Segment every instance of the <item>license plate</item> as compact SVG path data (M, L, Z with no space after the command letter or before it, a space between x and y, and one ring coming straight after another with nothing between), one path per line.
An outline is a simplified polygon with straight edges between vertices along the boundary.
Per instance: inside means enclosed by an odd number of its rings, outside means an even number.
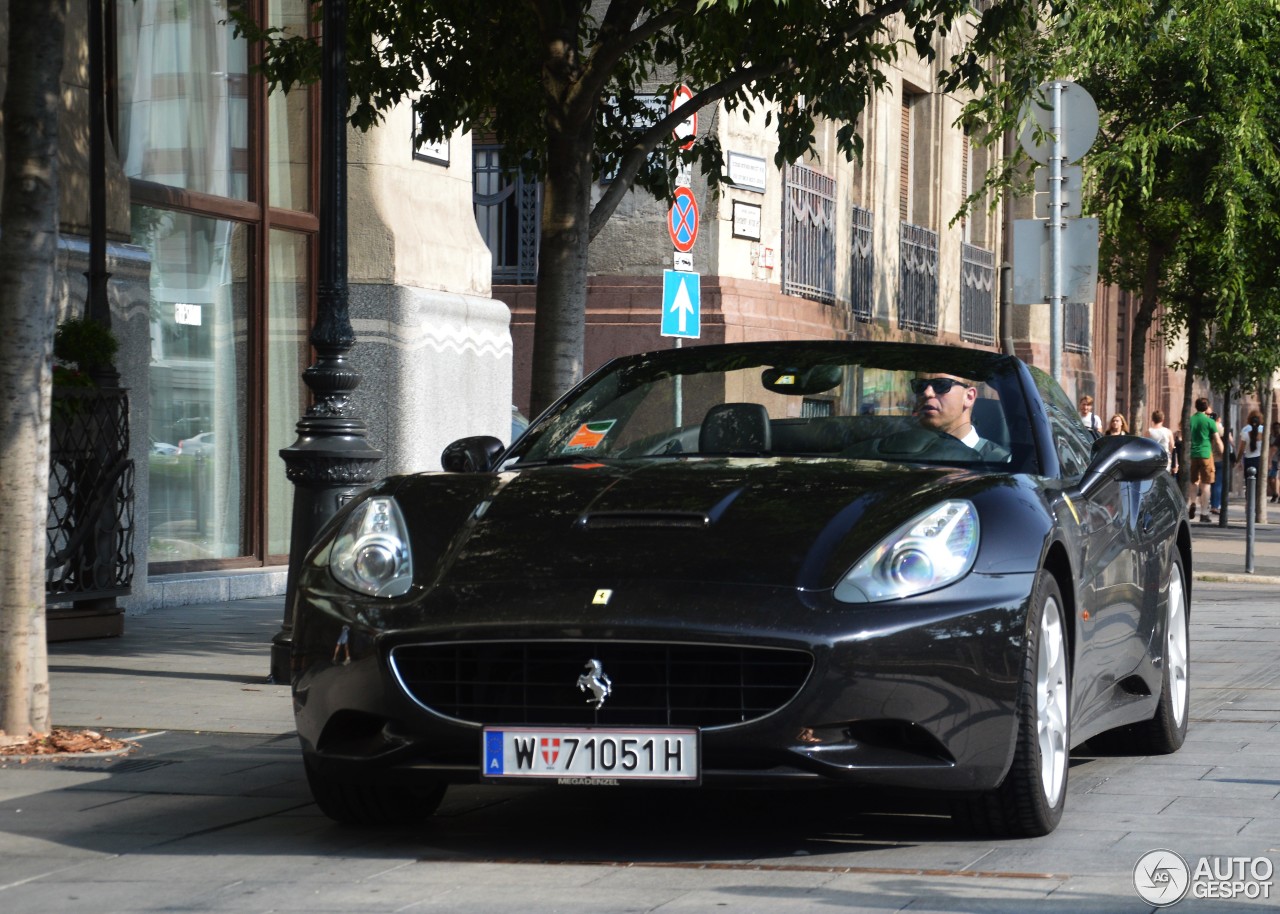
M482 736L484 777L505 780L525 778L555 779L561 783L615 784L624 781L656 781L682 783L697 783L700 769L698 731L681 729L616 730L600 728L485 728Z

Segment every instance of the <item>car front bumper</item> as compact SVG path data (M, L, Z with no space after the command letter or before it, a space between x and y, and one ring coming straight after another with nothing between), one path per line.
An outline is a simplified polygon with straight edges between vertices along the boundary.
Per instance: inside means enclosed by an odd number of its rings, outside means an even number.
M784 784L822 781L945 790L983 790L1001 782L1014 752L1017 697L1026 649L1026 618L1034 575L971 575L949 588L907 600L856 606L838 603L827 593L805 593L794 589L648 581L613 589L606 605L592 604L598 586L575 582L539 587L523 582L437 589L397 602L364 600L332 584L317 568L299 589L294 642L294 699L298 734L308 763L352 777L426 776L454 782L480 781L483 725L524 725L524 721L442 713L410 694L392 656L421 645L556 645L575 659L563 671L566 719L580 720L583 697L574 686L581 664L597 652L608 669L610 645L665 644L786 651L809 655L812 666L787 701L748 720L700 727L702 784ZM595 719L599 726L616 726L617 703L605 702Z

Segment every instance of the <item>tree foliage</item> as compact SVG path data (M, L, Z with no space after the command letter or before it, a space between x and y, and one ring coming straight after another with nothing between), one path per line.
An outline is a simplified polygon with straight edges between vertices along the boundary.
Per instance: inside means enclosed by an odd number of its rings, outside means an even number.
M1099 138L1085 159L1088 210L1101 217L1101 277L1139 295L1131 349L1131 421L1145 421L1144 363L1149 329L1159 308L1167 336L1185 330L1191 338L1192 370L1233 373L1233 381L1269 377L1280 356L1273 344L1246 345L1240 334L1269 323L1280 230L1280 158L1276 145L1276 126L1280 116L1280 72L1273 66L1280 48L1280 8L1271 0L1224 0L1210 4L1189 0L1075 0L1048 21L1038 41L1040 52L1011 59L1017 77L971 105L967 115L995 127L1012 126L1017 94L1051 78L1073 78L1089 91L1100 108Z
M1002 0L976 14L969 0L545 0L488 4L465 0L347 0L350 123L367 130L393 105L412 101L424 139L441 140L460 128L497 134L515 163L539 175L545 183L533 360L533 406L545 406L581 375L585 315L587 246L633 186L664 198L672 193L677 165L672 130L696 111L717 104L762 124L776 133L778 165L794 160L812 147L818 119L838 123L837 148L848 157L860 156L859 118L871 93L886 86L886 68L904 54L931 60L949 85L976 87L986 82L986 64L1013 34L1024 40L1046 0ZM318 78L321 51L309 38L256 27L237 12L239 27L266 44L264 70L272 84L284 88ZM716 186L724 156L713 134L685 153ZM672 112L665 102L680 83L693 87L694 97ZM593 199L592 182L606 171L613 177L606 190ZM943 35L951 35L949 59L936 59Z

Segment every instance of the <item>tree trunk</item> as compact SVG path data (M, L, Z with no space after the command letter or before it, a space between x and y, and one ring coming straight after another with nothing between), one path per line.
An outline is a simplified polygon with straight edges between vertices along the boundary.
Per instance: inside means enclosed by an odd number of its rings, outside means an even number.
M49 697L45 623L45 569L52 341L56 322L55 273L58 238L58 126L61 103L61 75L68 0L25 3L11 1L9 5L7 88L3 105L5 155L2 199L0 203L0 325L6 329L0 336L0 425L4 439L0 452L0 596L0 745L49 731Z
M1152 244L1149 248L1140 304L1134 313L1131 327L1129 397L1130 410L1129 420L1132 434L1143 435L1147 427L1148 407L1145 371L1148 338L1158 302L1159 280L1163 270L1164 247Z
M537 415L582 378L584 363L588 256L594 134L593 114L574 124L564 115L548 116L549 136L547 171L543 193L531 383L531 414Z
M1188 351L1184 384L1184 394L1180 417L1180 427L1182 444L1179 454L1179 482L1185 495L1190 492L1190 447L1189 424L1193 409L1194 385L1195 372L1199 362L1201 346L1200 306L1189 306L1186 326Z

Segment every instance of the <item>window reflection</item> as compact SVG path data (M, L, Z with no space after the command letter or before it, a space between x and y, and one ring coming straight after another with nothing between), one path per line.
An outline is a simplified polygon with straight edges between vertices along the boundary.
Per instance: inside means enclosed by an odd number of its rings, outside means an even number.
M307 406L306 388L300 377L307 366L309 319L308 276L308 236L277 230L270 233L268 292L268 422L266 456L267 502L267 553L280 555L289 553L293 488L286 478L284 461L278 456L280 449L293 444L297 437L296 424Z
M236 557L246 552L244 527L245 419L243 404L248 364L246 286L249 229L239 223L137 206L133 213L135 241L147 247L151 255L150 478L150 561L182 561Z

